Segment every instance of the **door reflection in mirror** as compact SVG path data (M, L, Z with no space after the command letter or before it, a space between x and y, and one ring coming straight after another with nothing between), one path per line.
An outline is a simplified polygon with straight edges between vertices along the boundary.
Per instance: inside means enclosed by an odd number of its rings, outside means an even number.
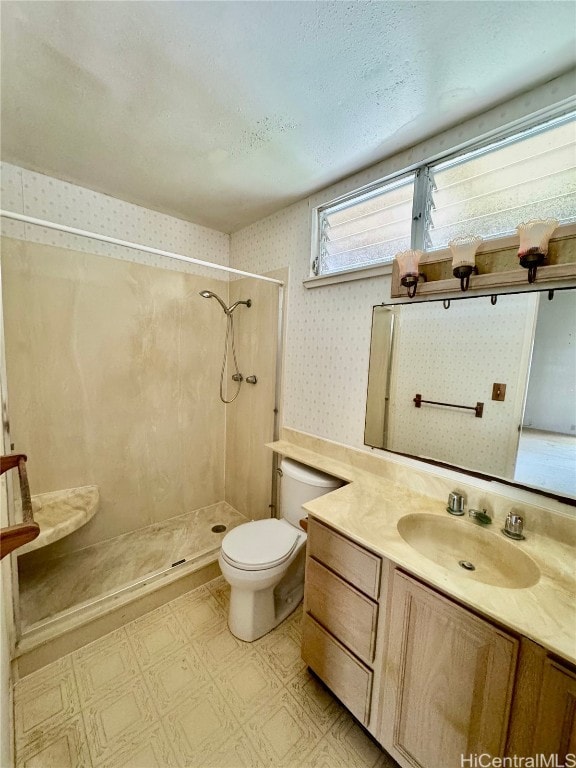
M496 305L486 296L452 300L448 311L441 300L374 307L364 442L371 446L440 462L576 498L576 290L555 290L553 302L548 300L548 291L500 295ZM481 400L484 404L483 419L475 419L472 411L432 405L415 408L413 398L419 392L423 399L469 406ZM493 398L495 384L506 385L505 399Z

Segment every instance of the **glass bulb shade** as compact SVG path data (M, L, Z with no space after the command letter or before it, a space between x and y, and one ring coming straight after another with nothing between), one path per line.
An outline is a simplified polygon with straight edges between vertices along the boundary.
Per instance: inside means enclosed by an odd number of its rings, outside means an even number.
M545 255L547 255L549 240L554 231L559 226L559 221L555 219L547 219L543 220L532 220L520 224L516 227L520 240L518 255L521 257L530 251L537 251Z
M452 254L452 267L455 268L462 266L475 266L475 255L477 250L483 239L482 237L470 235L457 237L449 242L449 247Z
M397 253L395 257L398 263L399 271L401 278L407 275L418 275L419 269L419 263L420 259L423 255L423 251L419 250L408 250Z

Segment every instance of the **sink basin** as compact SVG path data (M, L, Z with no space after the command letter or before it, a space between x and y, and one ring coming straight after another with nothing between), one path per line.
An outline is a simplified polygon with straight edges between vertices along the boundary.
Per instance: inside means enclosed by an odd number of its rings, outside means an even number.
M490 585L514 589L527 588L537 583L540 577L540 572L536 563L515 544L506 540L502 535L488 530L466 520L421 513L407 515L400 519L397 525L400 535L409 545L426 558L461 576L465 575L474 580Z

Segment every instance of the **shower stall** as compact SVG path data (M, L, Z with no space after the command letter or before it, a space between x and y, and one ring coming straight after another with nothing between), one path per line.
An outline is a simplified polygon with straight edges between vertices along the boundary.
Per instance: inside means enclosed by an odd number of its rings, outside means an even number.
M21 652L145 596L160 595L163 588L177 589L217 575L217 555L224 532L247 520L270 516L274 501L273 455L264 445L276 437L283 282L284 275L264 276L252 275L152 248L42 222L42 226L71 233L64 246L3 235L1 269L6 372L7 376L5 442L13 452L26 454L33 507L55 529L17 556L17 609ZM83 497L98 501L85 520L78 511ZM113 255L103 255L95 244L103 241L114 246ZM17 522L19 506L15 505L11 522ZM58 507L59 492L67 501ZM59 534L59 516L66 521Z

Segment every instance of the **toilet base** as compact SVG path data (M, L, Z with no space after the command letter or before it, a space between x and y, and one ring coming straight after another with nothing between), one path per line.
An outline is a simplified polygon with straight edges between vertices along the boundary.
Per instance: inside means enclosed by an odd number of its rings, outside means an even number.
M259 592L251 592L235 589L231 590L228 624L231 633L240 640L252 642L263 636L275 628L291 614L298 606L302 600L304 590L302 585L286 598L278 598L274 593L274 589L263 590Z
M232 584L231 587L228 625L232 634L243 641L252 642L263 636L275 628L297 608L303 597L304 589L304 566L305 548L304 546L290 565L280 582L276 584L268 582L265 588L257 591Z

